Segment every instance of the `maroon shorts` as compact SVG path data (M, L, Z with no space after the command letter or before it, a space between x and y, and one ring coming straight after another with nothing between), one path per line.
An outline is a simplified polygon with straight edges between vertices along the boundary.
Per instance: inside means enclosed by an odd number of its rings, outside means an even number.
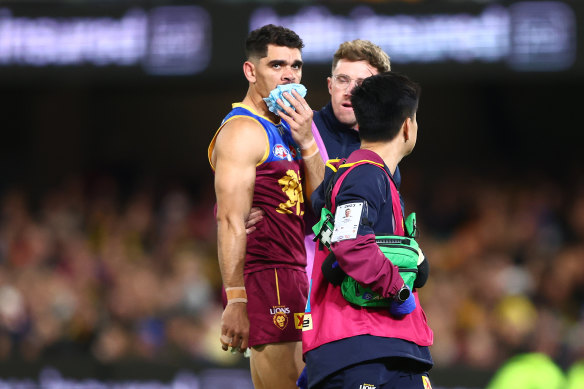
M268 269L254 272L245 275L245 285L248 298L247 308L250 326L249 346L254 346L271 343L295 341L301 341L302 333L302 323L308 292L308 283L305 271L286 268Z

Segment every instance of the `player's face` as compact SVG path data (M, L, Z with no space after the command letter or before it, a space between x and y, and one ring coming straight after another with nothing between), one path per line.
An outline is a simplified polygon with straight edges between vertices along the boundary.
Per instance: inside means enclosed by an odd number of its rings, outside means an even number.
M352 89L364 79L373 75L378 74L378 70L366 61L351 61L344 59L340 59L333 71L332 77L328 77L328 87L331 98L331 104L336 118L342 123L355 129L357 123L350 99Z
M263 98L267 97L271 91L279 85L294 83L300 83L302 75L302 59L300 49L291 48L269 44L267 52L267 56L260 59L255 67L256 71L256 87L258 91Z

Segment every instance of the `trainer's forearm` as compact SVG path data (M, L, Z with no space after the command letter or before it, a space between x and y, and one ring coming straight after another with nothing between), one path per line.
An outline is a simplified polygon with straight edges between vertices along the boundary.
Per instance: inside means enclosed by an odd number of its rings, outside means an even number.
M324 178L324 174L325 166L319 151L311 156L303 157L305 178L303 187L306 200L310 204L310 198L312 194L316 189L322 182Z
M244 278L243 274L244 268L247 237L243 220L234 220L227 217L218 217L218 258L223 284L226 288L231 287L237 287L244 286Z

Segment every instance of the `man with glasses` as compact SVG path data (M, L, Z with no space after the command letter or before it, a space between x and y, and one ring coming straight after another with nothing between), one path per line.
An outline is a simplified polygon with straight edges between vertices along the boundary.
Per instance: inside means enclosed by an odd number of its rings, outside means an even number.
M351 102L351 93L354 88L359 85L368 77L391 70L390 58L380 47L369 41L359 39L345 42L340 45L333 57L331 76L327 78L328 89L332 100L320 110L314 113L312 131L322 162L316 157L314 162L304 157L305 163L307 163L307 170L312 169L312 177L320 177L321 182L324 177L324 163L329 159L343 158L347 157L354 151L360 148L360 140L357 122ZM307 276L311 275L315 244L312 240L314 236L310 233L306 236L305 241L307 253ZM307 206L306 225L309 232L311 227L318 220ZM399 189L401 178L398 167L393 177ZM313 182L318 180L313 178Z
M369 41L357 39L352 41L345 42L340 45L333 57L331 77L327 78L328 88L332 100L323 108L315 113L313 120L318 130L314 137L320 136L324 144L325 150L321 149L320 152L324 159L329 159L346 157L353 151L359 148L360 144L357 123L350 99L352 89L359 84L366 78L379 73L390 71L390 58L380 47Z

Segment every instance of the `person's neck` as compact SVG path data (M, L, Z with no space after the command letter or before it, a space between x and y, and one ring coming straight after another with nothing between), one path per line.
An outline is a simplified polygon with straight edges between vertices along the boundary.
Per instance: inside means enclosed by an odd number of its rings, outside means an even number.
M361 149L369 150L374 152L380 156L388 167L392 175L394 174L398 164L404 156L397 145L397 137L390 142L375 142L361 141Z
M269 110L265 102L261 96L253 91L251 85L242 103L252 108L256 113L269 119L274 123L280 123L280 118Z

